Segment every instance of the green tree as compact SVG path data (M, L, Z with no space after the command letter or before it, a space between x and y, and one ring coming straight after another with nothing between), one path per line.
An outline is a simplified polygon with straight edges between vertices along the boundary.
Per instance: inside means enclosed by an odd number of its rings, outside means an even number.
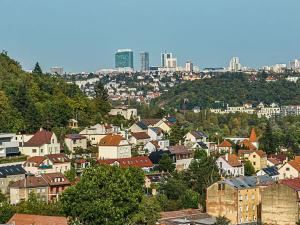
M249 160L246 160L244 163L244 168L245 176L250 176L254 175L256 171L255 170L254 166L252 164Z
M180 200L182 207L187 209L190 208L198 208L199 198L199 194L196 192L190 189L187 189L184 193L184 194L180 196Z
M37 75L43 74L42 70L38 62L35 64L35 67L33 71L31 72L34 74L39 74Z
M261 146L265 151L268 154L276 153L278 147L275 142L274 139L273 131L271 121L268 121L268 122L265 129L263 136L259 139Z
M70 182L74 182L76 179L76 175L77 177L75 168L71 168L71 169L65 172L64 174L68 179Z
M131 224L133 220L139 212L142 203L144 192L143 186L144 184L144 174L140 169L132 168L123 169L115 166L96 166L87 169L77 184L67 189L61 196L60 200L65 214L74 221L78 221L83 224L88 224L95 225L97 224L112 225Z
M216 218L216 223L215 221L214 225L229 225L230 223L230 219L229 221L226 217L222 216L223 217L220 216Z
M185 134L185 130L183 128L182 124L178 122L176 124L171 127L170 136L169 135L170 144L173 145L179 144L179 143L183 141L183 138Z
M164 153L162 156L162 157L159 162L159 170L165 172L173 172L175 169L175 165L173 161L169 156L168 154Z
M159 213L161 210L159 204L159 203L155 197L143 197L141 204L139 206L139 212L133 216L132 223L132 224L139 225L151 225L156 224L156 223L159 218Z

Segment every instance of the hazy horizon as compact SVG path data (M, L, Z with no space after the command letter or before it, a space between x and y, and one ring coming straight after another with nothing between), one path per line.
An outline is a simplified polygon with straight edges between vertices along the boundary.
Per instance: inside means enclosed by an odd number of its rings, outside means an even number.
M146 51L150 53L150 65L155 66L160 64L160 53L165 50L173 53L178 59L179 65L183 65L187 60L191 60L202 68L207 67L227 66L231 57L236 56L240 57L242 65L253 67L278 63L286 63L293 58L300 58L300 31L299 26L300 16L298 12L300 7L300 0L294 0L285 1L279 0L253 0L249 1L233 0L188 0L184 1L176 0L154 0L150 1L136 0L98 0L81 1L77 0L56 0L48 1L26 0L1 0L0 29L0 50L6 50L10 56L22 63L24 69L32 69L37 60L45 71L54 66L62 66L66 72L96 71L100 68L114 68L114 52L120 48L131 48L134 52L135 68L139 68L139 52Z

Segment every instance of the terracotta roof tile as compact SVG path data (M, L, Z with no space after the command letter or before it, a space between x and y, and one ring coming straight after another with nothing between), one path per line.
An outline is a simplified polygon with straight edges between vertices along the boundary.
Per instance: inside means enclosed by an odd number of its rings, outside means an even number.
M14 214L12 218L7 222L8 224L21 225L63 225L67 225L68 223L67 218L63 217L53 216L32 215L28 214Z
M219 143L218 147L232 147L232 145L229 141L225 140L220 144Z
M295 159L288 162L288 164L289 164L299 172L300 172L300 158L298 157L295 158Z
M107 135L103 138L100 140L99 145L100 146L119 146L121 141L124 140L126 140L120 135L110 134L108 135Z
M42 174L42 176L47 182L50 186L55 186L59 185L68 186L71 184L70 181L61 173L58 172L54 173L50 173Z
M277 165L281 164L281 161L277 160L279 159L273 158L268 158L268 162L269 160L272 164Z
M296 178L294 179L290 179L282 180L280 183L296 190L300 190L300 178Z
M42 129L40 130L34 134L34 135L29 141L24 143L24 147L32 147L41 146L45 144L50 144L51 142L51 138L53 134L52 132Z
M226 160L226 156L222 156L223 159L228 162L228 164L232 166L233 167L237 167L242 166L241 160L240 162L238 158L235 154L228 154L228 161Z
M150 137L146 132L137 132L136 133L132 133L130 134L138 140L147 139L151 138Z
M169 149L171 153L176 155L179 154L188 154L192 152L190 151L189 151L187 147L183 145L174 145L176 146L171 146Z
M126 158L101 160L98 160L98 163L101 164L106 164L111 165L115 163L118 163L120 167L124 168L131 167L137 167L141 168L148 167L153 167L153 164L149 158L150 157L144 156L136 156L138 157Z
M43 178L39 176L40 177L31 176L27 176L25 179L17 181L11 184L10 187L15 188L23 188L27 187L28 188L43 187L47 187L48 185L48 184Z
M251 131L249 139L250 142L256 142L257 140L257 136L254 128L252 128Z

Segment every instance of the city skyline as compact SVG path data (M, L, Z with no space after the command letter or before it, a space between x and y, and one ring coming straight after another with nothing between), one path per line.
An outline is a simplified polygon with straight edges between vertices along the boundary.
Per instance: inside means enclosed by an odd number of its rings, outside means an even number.
M98 2L93 0L88 3L68 0L62 1L54 0L50 2L38 2L31 0L24 2L13 0L3 0L0 5L4 9L0 16L1 21L7 21L1 24L0 50L6 50L10 56L17 59L23 65L24 69L32 69L37 60L45 71L55 66L62 66L66 72L95 71L101 68L114 68L114 51L121 48L131 48L134 52L134 64L136 69L140 66L138 53L144 51L149 52L151 66L160 66L160 55L162 51L172 52L178 59L178 65L184 66L186 61L191 61L196 65L202 67L227 67L229 59L235 56L239 57L243 65L255 68L278 63L286 63L290 60L300 58L300 48L299 44L300 32L295 23L300 20L300 16L296 11L300 6L300 2L296 0L285 2L268 0L264 1L254 0L250 2L234 0L223 2L219 0L202 1L190 0L184 2L167 0L162 2L157 0L149 2L141 2L137 0L130 0L123 2L116 0ZM172 18L172 22L164 26L160 24L167 18ZM120 22L126 19L126 23Z

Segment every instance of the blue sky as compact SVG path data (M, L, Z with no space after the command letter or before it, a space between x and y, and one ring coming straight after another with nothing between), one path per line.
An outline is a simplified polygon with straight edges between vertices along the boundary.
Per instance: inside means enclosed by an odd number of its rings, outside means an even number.
M138 55L139 51L148 51L150 55L150 65L156 65L160 64L160 52L166 50L174 53L178 59L179 64L184 64L186 60L191 60L200 67L227 66L229 59L233 56L239 56L243 65L258 67L266 64L285 63L294 58L300 58L300 0L294 0L0 0L0 48L8 51L10 55L20 61L25 69L31 69L38 60L46 71L52 66L63 66L67 72L94 71L100 68L109 68L114 66L114 52L119 48L132 48L135 54L135 67L139 68Z

